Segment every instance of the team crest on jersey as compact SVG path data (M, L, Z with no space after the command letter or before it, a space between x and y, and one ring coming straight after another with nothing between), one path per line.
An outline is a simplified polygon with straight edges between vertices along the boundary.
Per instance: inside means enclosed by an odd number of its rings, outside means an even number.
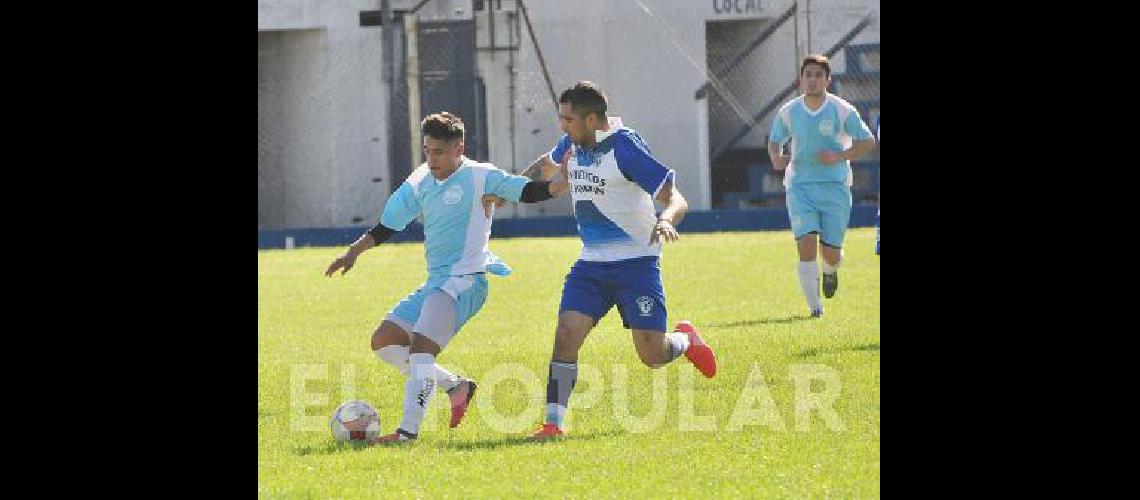
M636 301L637 304L640 311L640 316L646 317L650 316L654 304L654 300L650 297L646 296L640 296Z
M461 186L457 185L453 185L447 189L443 195L443 200L446 205L455 205L463 198L463 190Z
M831 136L835 134L835 122L829 119L825 119L820 122L819 127L819 132L823 135L827 136Z

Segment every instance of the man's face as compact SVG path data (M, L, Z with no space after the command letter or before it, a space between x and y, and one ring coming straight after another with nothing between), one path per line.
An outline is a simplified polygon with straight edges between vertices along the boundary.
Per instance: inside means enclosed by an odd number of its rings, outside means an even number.
M460 158L464 152L464 142L458 138L449 140L437 139L429 136L424 138L424 155L432 175L438 179L445 179L458 168Z
M593 114L586 116L579 115L573 111L572 106L568 103L563 103L559 105L560 122L562 131L568 134L573 142L580 145L585 144L592 144L594 137L594 130L593 125L597 123L597 117Z
M817 64L808 64L804 66L800 76L800 89L806 95L817 97L822 96L826 90L830 82L830 76L823 67Z

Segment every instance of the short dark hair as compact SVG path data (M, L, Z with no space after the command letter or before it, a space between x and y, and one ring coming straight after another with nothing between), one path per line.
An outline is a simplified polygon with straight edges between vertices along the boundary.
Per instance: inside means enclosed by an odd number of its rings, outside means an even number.
M829 60L824 54L809 54L804 58L800 66L800 75L802 75L805 67L809 64L813 64L821 66L825 71L826 75L830 77L830 67Z
M422 120L421 125L421 133L425 136L440 140L449 140L458 139L462 140L464 136L464 126L461 118L448 112L444 111L429 115Z
M607 98L597 85L590 81L579 81L572 87L564 91L559 98L559 104L569 104L574 112L582 116L594 113L604 118L607 110Z

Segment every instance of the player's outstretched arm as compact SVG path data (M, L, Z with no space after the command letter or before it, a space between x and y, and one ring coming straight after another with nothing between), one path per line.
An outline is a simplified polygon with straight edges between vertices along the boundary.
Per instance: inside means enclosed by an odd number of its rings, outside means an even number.
M519 175L527 176L536 169L540 170L542 180L528 182L524 187L519 203L535 203L560 196L569 190L567 167L569 152L564 156L561 164L553 163L546 154L541 155ZM487 217L491 217L493 207L501 207L508 201L494 194L484 194L481 199ZM556 180L551 180L560 173L562 178Z
M375 226L361 236L347 249L345 253L335 259L327 268L325 274L326 278L332 276L337 270L341 270L342 276L346 273L353 267L358 256L367 250L387 240L395 231L385 226L378 222Z

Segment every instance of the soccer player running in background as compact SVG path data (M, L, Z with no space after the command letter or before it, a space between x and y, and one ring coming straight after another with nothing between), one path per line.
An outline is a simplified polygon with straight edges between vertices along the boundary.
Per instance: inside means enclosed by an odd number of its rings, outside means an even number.
M578 353L591 329L616 305L625 327L632 330L632 340L641 362L656 369L684 354L705 377L714 377L716 370L715 356L689 321L680 321L671 333L667 333L667 310L659 263L663 240L676 241L679 237L674 226L686 215L687 203L675 185L675 173L652 157L646 143L634 130L622 126L620 118L607 116L607 98L594 83L583 80L561 94L559 101L561 128L565 133L552 150L537 159L531 167L540 166L544 173L558 162L563 162L563 176L569 181L578 229L583 245L579 260L572 267L564 283L548 378L546 423L533 436L536 441L563 435L564 420L577 376ZM660 214L655 216L654 198L666 206Z
M851 195L852 173L849 160L870 153L876 142L854 106L826 91L831 79L829 61L824 55L813 54L804 58L800 66L799 85L803 94L782 106L773 122L769 136L768 153L775 171L787 170L784 181L787 193L786 202L799 256L798 273L802 289L813 317L821 316L824 310L819 296L820 282L816 261L817 245L822 248L823 262L822 286L825 298L833 297L838 287L837 271L842 261L842 246L851 211L852 199ZM783 144L791 138L791 155L783 155Z
M451 406L450 428L456 427L464 415L477 387L473 380L458 377L436 363L436 358L463 325L481 309L488 294L488 283L484 274L508 275L511 270L489 250L492 208L483 206L482 195L491 194L510 201L535 202L551 198L551 182L531 181L526 177L509 174L488 163L475 162L464 156L464 128L462 120L453 114L443 112L427 116L421 123L426 162L415 169L388 200L378 223L357 240L328 266L325 275L332 276L338 269L343 274L350 270L361 253L385 241L422 213L425 238L424 244L428 273L427 281L390 310L371 338L371 348L380 360L392 365L406 377L402 420L395 432L378 438L376 442L387 443L417 439L425 410L437 385L449 395ZM555 166L542 169L543 178L549 179L559 172ZM554 185L557 195L567 189L563 181Z

